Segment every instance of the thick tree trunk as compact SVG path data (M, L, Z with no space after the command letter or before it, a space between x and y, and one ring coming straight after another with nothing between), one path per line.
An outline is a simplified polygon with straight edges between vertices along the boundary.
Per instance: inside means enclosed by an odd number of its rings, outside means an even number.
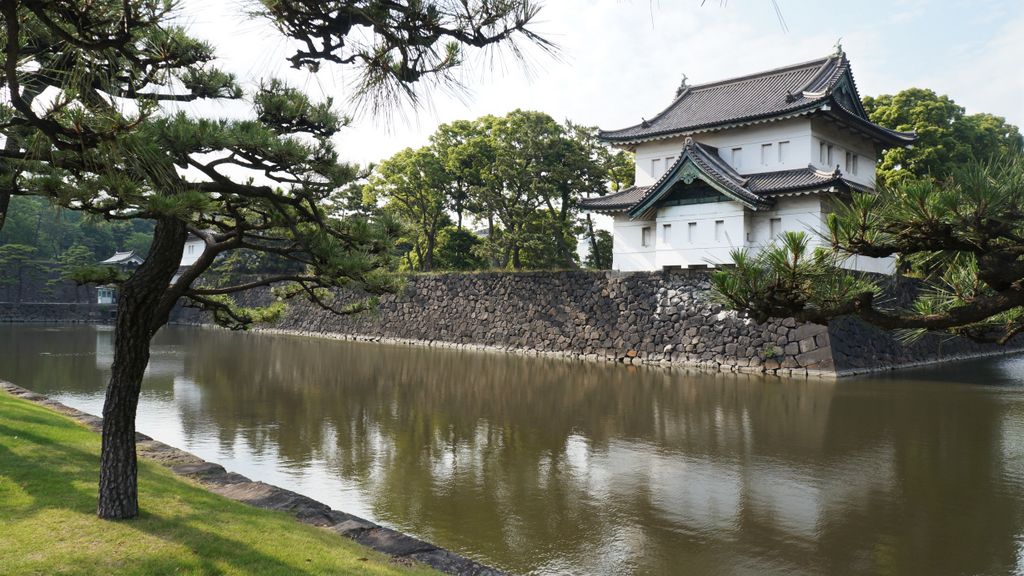
M575 246L571 246L566 237L566 231L569 227L567 221L567 214L566 207L569 201L564 197L561 199L562 207L556 211L549 198L545 200L547 206L550 214L558 229L555 236L556 242L556 246L558 250L560 263L563 267L571 269L578 267L574 257L576 251Z
M433 270L433 258L436 245L436 231L432 231L427 238L427 245L425 251L423 266L424 270L425 271L429 272Z
M128 519L138 515L137 465L135 447L135 420L142 380L149 358L150 339L167 321L167 313L157 313L161 301L179 264L187 234L185 225L180 221L165 219L157 222L152 247L146 260L122 286L119 292L112 371L104 402L98 509L98 517L106 519Z
M10 202L12 196L9 191L0 191L0 230L1 232L5 224Z
M488 241L493 248L494 242L495 242L494 217L493 213L488 213ZM492 247L489 251L490 255L490 264L491 268L495 268L499 267L499 261L495 256L495 252ZM507 257L504 260L500 262L500 267L503 268L507 265Z
M0 166L0 174L4 180L0 196L0 231L4 227L11 199L17 188L17 182L20 172L11 170L7 160L2 160ZM23 81L21 97L27 102L32 102L41 92L41 88L32 80L33 76L29 75ZM10 153L18 152L21 140L12 136L11 131L7 130L4 151Z

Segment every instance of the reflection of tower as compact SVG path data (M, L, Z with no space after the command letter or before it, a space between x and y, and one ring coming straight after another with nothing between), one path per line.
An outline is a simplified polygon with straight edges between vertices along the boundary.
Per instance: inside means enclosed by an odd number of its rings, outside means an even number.
M103 371L109 370L113 362L114 354L113 340L114 328L110 326L104 326L95 326L95 345L96 367Z

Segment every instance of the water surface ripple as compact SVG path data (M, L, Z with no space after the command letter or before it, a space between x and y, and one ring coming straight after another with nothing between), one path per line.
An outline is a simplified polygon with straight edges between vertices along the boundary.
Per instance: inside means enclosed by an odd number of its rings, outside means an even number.
M527 574L928 574L1024 574L1024 359L1010 357L838 382L784 380L745 375L709 374L466 352L167 327L156 337L137 422L141 431L255 479L286 487L512 572ZM98 415L112 356L112 331L103 327L1 325L0 330L0 377Z

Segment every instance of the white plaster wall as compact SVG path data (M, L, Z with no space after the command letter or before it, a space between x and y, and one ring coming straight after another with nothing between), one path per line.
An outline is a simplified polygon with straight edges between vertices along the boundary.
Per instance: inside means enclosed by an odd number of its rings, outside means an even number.
M850 180L873 188L875 182L876 152L875 145L869 140L847 130L839 131L835 125L821 120L816 120L811 123L812 138L811 147L811 161L818 168L829 171L834 170L838 164L843 175ZM822 163L820 153L820 144L823 140L834 145L834 164ZM852 167L846 165L846 155L848 151L859 156L857 174L852 174Z
M811 153L817 154L816 140L812 143L811 123L808 119L796 118L759 125L693 135L694 139L702 143L717 147L721 157L731 164L733 148L740 148L741 161L738 171L742 174L787 170L806 167L812 160ZM650 185L657 181L668 167L667 161L678 157L684 145L685 135L636 145L636 184L642 186ZM787 142L785 158L779 160L779 142ZM772 144L764 164L761 158L763 144ZM653 159L658 161L657 169L652 164Z
M613 269L623 271L640 271L657 269L655 264L656 238L657 230L655 221L630 220L626 214L616 214L613 220ZM651 227L651 245L646 247L642 246L642 231L644 227Z
M744 247L744 207L736 201L703 204L662 207L657 213L658 240L656 244L655 269L661 269L667 266L687 267L731 262L731 249ZM716 240L716 222L721 222L720 238ZM669 238L665 237L665 224L670 225Z
M202 239L190 238L186 243L184 248L180 265L182 267L188 267L195 263L202 254L205 248L205 243Z
M804 231L812 233L812 246L821 245L820 239L814 233L823 229L824 221L824 213L820 195L804 196L778 198L773 209L755 212L749 212L746 223L745 234L745 245L755 251L775 241L770 232L771 219L779 217L781 228L780 233L792 231Z
M674 138L639 144L636 146L635 165L636 186L648 186L655 183L664 172L666 158L678 158L685 142L685 137L681 136ZM660 170L657 174L652 172L652 162L655 158L660 161Z
M894 257L878 258L863 256L854 256L849 258L841 264L842 267L851 270L855 270L890 275L894 273L896 269L895 265L896 261Z
M732 167L742 174L748 174L806 168L810 161L811 122L804 118L795 118L786 120L704 134L698 134L693 137L701 143L717 147L722 158L732 166L732 148L741 148L741 165ZM779 161L779 142L788 142L785 158ZM766 158L766 162L762 162L762 147L765 143L771 145Z
M748 212L747 219L748 247L754 254L774 241L770 234L770 219L781 218L781 232L794 231L806 231L810 236L810 249L825 245L825 240L817 233L826 231L826 217L829 211L829 199L817 195L778 199L773 210L761 212ZM844 261L841 266L846 269L885 274L892 274L895 270L895 258L874 258L862 256L853 256Z

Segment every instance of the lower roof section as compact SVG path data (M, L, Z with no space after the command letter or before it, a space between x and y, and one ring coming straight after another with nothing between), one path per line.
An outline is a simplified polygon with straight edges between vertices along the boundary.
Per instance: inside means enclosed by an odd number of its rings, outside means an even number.
M838 168L832 172L819 171L812 166L804 168L744 175L739 175L722 161L713 147L697 143L687 138L687 144L679 158L656 183L650 186L634 186L606 196L586 199L581 204L585 210L610 214L626 212L633 218L648 217L670 193L688 185L697 178L732 199L753 210L770 209L775 197L837 191L869 191L867 187L844 179Z

